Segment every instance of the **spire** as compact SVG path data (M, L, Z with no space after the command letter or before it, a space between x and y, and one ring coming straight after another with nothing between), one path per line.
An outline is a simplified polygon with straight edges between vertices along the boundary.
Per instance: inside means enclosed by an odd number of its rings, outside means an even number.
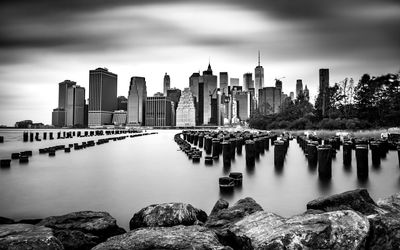
M260 51L258 49L258 66L260 66Z

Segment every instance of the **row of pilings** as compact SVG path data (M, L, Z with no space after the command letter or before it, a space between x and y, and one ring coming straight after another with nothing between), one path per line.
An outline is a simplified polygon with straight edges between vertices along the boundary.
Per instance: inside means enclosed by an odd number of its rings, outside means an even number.
M46 140L64 139L68 139L76 137L90 137L97 136L126 134L129 133L138 132L134 130L89 130L81 131L77 130L79 131L65 131L51 132L47 131L39 132L32 132L24 131L23 134L23 142L30 142Z
M102 145L111 141L118 141L123 140L129 137L132 138L146 135L155 134L158 132L152 132L137 134L132 131L127 131L132 135L124 135L104 138L98 139L96 143L95 140L86 141L79 143L71 143L67 145L59 145L43 148L39 148L39 154L48 154L49 157L55 157L57 151L63 151L66 153L70 153L73 148L75 151L84 149L98 145ZM10 167L12 160L19 160L19 164L24 164L29 163L29 158L32 157L33 153L32 151L25 151L21 152L11 153L11 159L4 159L0 160L0 168L6 168Z
M371 151L372 165L377 168L381 166L381 159L385 159L390 148L396 148L396 145L391 145L387 140L367 139L361 139L353 138L342 141L341 142L340 137L334 137L323 140L320 138L312 136L308 137L304 136L298 136L297 141L308 159L308 163L310 167L318 167L318 174L321 179L332 179L332 161L336 156L337 152L342 146L343 160L343 166L347 168L351 167L353 151L355 151L357 174L358 179L367 179L369 172L369 151ZM399 160L399 167L400 165L400 146L397 144L397 148Z

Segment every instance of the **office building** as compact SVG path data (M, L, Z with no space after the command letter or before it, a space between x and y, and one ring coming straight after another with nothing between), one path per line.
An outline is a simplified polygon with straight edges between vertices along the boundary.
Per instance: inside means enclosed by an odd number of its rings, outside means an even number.
M145 122L146 126L151 126L155 127L162 126L173 126L174 108L173 103L168 97L162 96L164 97L147 97L145 107L146 105L145 114Z
M85 125L85 90L84 88L77 85L73 85L67 89L67 93L66 120L66 125L70 127L84 127Z
M277 79L275 79L275 88L280 89L282 92L282 85L283 85L281 80Z
M227 96L228 94L228 84L229 86L228 78L229 80L228 75L228 73L226 72L220 72L220 80L219 78L220 83L219 87L220 89L220 93L221 95L224 94Z
M290 92L289 96L292 101L295 99L294 96L294 92Z
M94 70L90 70L89 75L89 109L88 120L89 126L99 126L112 123L112 115L118 104L117 99L117 75L109 71L105 68L98 68Z
M302 81L301 79L297 79L296 84L296 97L300 95L299 94L303 92L303 86Z
M258 64L255 68L255 82L254 86L255 90L255 97L257 101L258 99L258 94L259 90L263 88L264 86L264 70L263 68L260 64L260 52L258 52Z
M304 96L306 101L309 101L310 98L309 93L309 89L308 89L306 84L304 89L303 93L304 91Z
M166 73L165 72L163 83L163 90L164 96L167 96L167 90L170 89L170 76Z
M240 121L244 121L249 119L250 117L250 106L251 104L250 93L246 91L239 91L241 92L236 92L235 98L237 113L237 117Z
M145 125L145 108L147 95L147 91L146 82L144 77L138 77L136 76L131 78L128 96L128 106L127 123L131 125Z
M181 94L181 90L176 88L171 88L167 90L167 95L166 95L174 104L175 110L176 112L176 108L177 109Z
M68 88L72 87L72 86L76 85L76 82L68 80L66 80L60 83L59 84L59 96L58 103L59 101L58 108L59 109L64 109L65 111L67 104L68 100L67 93Z
M254 88L254 82L252 78L252 73L245 73L243 76L243 89L244 91L248 91L249 89Z
M53 109L52 114L52 125L56 127L64 127L66 123L65 121L66 117L66 111L63 109L55 108L57 109Z
M239 78L230 78L230 85L231 87L235 86L239 86Z
M124 96L118 96L117 99L117 110L122 110L127 111L128 99Z
M126 124L127 122L127 111L123 110L117 110L113 112L113 114L112 123L116 126L121 126Z
M319 69L319 92L321 100L322 116L325 117L326 115L328 103L329 93L328 94L329 82L329 69Z
M200 119L201 124L208 125L218 125L219 108L218 99L217 76L213 75L213 72L209 63L207 70L203 71L203 75L199 79L199 111L199 116L202 116L202 119ZM200 92L202 92L202 95L200 95Z
M191 93L189 88L185 88L180 97L180 98L176 112L176 126L179 127L186 127L195 126L196 124L196 115L194 99Z
M258 108L261 114L266 115L279 113L282 100L282 93L280 88L272 87L264 87L263 89L259 90L259 104Z

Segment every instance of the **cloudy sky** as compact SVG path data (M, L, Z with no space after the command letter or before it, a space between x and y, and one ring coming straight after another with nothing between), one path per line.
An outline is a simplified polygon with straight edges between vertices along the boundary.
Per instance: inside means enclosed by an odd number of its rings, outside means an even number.
M308 85L313 97L317 92L319 68L330 68L331 84L351 76L357 81L364 72L376 75L400 71L400 1L396 0L246 0L212 0L208 1L182 0L142 0L138 1L118 0L1 0L0 8L0 124L13 125L17 120L31 119L35 122L51 123L51 112L58 104L58 83L66 79L73 80L85 87L88 98L88 86L89 70L104 66L118 75L118 95L127 95L131 76L145 76L149 95L162 90L163 77L166 71L171 75L171 85L182 89L188 86L188 78L194 72L205 70L210 59L214 72L227 71L230 77L240 78L240 84L244 72L253 72L257 62L257 51L261 50L261 60L265 73L265 86L273 86L275 78L283 78L283 90L287 93L295 90L296 79L303 79L303 83Z

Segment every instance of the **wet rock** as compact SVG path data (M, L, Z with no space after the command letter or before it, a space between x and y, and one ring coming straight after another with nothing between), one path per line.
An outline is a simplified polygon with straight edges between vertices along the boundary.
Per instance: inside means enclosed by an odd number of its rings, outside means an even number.
M229 232L231 236L231 240L230 244L236 244L236 249L337 249L359 249L364 247L365 245L369 230L369 223L367 218L351 210L344 210L315 214L303 214L286 219L282 217L272 213L260 211L247 216L230 227ZM251 246L247 245L250 241Z
M15 222L15 221L9 218L3 217L0 216L0 224L14 224Z
M41 219L23 219L19 221L16 223L30 224L35 225L39 223L39 222L43 220Z
M379 199L377 202L378 206L386 210L391 212L400 213L400 192L386 198Z
M371 227L370 231L370 235L368 240L367 249L383 249L388 250L393 249L400 249L400 215L397 213L389 213L385 214L381 214L374 216L369 216L369 219Z
M0 249L19 249L42 250L60 250L64 249L61 243L53 234L52 230L49 228L27 224L11 224L7 225L0 225Z
M134 249L138 250L157 249L213 249L217 250L221 249L232 249L224 246L218 241L216 234L204 227L198 225L190 226L186 226L178 225L180 226L166 227L151 227L136 229L125 234L113 237L105 242L100 244L93 248L93 250L123 250Z
M148 206L142 209L134 215L130 221L130 229L132 230L137 228L146 227L169 227L179 225L187 225L185 226L203 224L207 219L207 214L203 211L199 209L193 207L192 205L183 203L164 203L162 204L157 204Z
M210 216L213 216L223 209L225 209L229 207L229 203L225 200L221 198L221 199L218 200L215 204L210 214Z
M327 197L319 198L315 200L311 201L307 204L307 209L311 209L327 211L346 210L354 210L361 213L365 215L369 215L381 213L385 213L386 211L378 206L373 200L366 189L357 189L350 191L334 195Z
M216 229L225 228L244 217L255 212L259 211L263 211L262 207L253 199L249 197L240 200L231 207L229 207L222 209L215 209L217 210L211 213L205 225L207 227ZM219 207L222 203L221 204L219 200L214 207ZM222 207L226 205L220 206Z
M115 219L109 214L105 212L81 211L70 213L65 215L48 217L40 221L37 225L45 226L54 229L55 234L64 245L65 249L88 249L94 245L102 242L112 236L118 235L127 232L118 226Z

